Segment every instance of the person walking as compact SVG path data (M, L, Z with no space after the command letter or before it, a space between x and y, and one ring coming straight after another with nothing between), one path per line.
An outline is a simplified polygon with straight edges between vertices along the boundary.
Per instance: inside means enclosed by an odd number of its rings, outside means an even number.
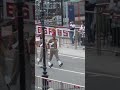
M82 23L81 28L80 32L81 31L80 33L81 35L80 34L81 38L81 45L84 45L85 43L85 27Z
M35 38L35 56L37 61L39 62L40 60L40 35L37 35L36 33Z
M48 44L48 48L50 48L50 55L48 64L50 68L54 65L51 63L53 56L54 54L60 67L63 65L63 64L60 59L58 53L57 42L58 40L56 38L56 33L54 31L52 34L52 39L49 40L47 46Z
M72 43L73 46L74 44L74 31L75 33L74 29L75 31L75 26L74 22L70 22L70 39Z
M18 89L19 90L20 86L18 81L20 80L20 72L19 68L20 70L19 65L20 67L19 62L20 64L19 59L19 48L18 44L19 46L18 37L18 31L14 32L13 32L11 36L12 37L9 42L8 45L8 49L10 50L14 50L14 54L13 61L12 71L10 76L10 80L8 84L9 87L11 88Z
M38 56L37 60L39 65L40 62L42 62L43 58L43 42L42 37L43 39L42 34L41 32L40 37L39 44L38 48L39 46L39 50L37 50L38 52L37 54ZM45 47L46 58L48 59L47 46L45 41L45 43L46 49Z
M13 37L11 41L8 45L8 47L11 51L12 48L15 52L14 51L13 63L12 70L10 78L10 82L8 84L9 87L13 89L14 87L15 90L19 90L20 86L20 82L19 84L20 78L20 65L19 50L19 44L18 35L18 31L15 32L14 31L12 35ZM28 40L24 38L24 49L23 47L24 51L25 58L24 56L25 62L25 75L26 83L25 81L26 86L26 90L31 90L31 87L29 87L31 84L31 72L32 74L31 69L30 60L29 51Z
M4 47L2 38L0 36L0 90L8 90L7 84L5 80L5 73L6 69L5 66L5 49L7 48Z

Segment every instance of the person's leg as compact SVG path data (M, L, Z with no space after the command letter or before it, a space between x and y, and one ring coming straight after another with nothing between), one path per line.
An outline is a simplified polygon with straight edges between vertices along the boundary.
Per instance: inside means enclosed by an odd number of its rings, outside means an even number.
M80 44L80 34L79 32L78 39L78 47Z
M70 34L70 39L72 44L74 44L74 39L73 38L74 32L71 31Z
M74 32L72 32L72 43L74 46L74 38L73 35L74 37Z
M71 32L69 32L70 38L71 44L72 42L72 36Z
M52 62L51 61L53 57L53 52L54 54L53 49L50 49L50 55L48 63L49 67L52 67L54 65L50 63Z
M0 90L8 90L5 79L4 80L4 76L1 70L0 69ZM0 59L1 59L1 58L0 57ZM1 69L1 66L0 68Z
M41 62L42 62L43 56L43 47L40 47L39 59L38 64Z
M71 39L73 45L74 43L74 37L73 39L74 32L71 32Z
M19 53L17 49L15 52L15 55L13 65L11 77L11 80L9 84L11 87L11 85L15 85L16 84L19 77L19 72L20 74L19 67L19 54L17 53Z
M35 57L38 62L39 60L38 56L39 57L38 55L39 53L38 52L38 47L39 49L38 44L40 42L36 41L35 45L36 43L35 50Z
M38 56L37 53L37 47L35 47L35 58L36 60Z
M40 49L40 47L37 47L37 62L41 61L40 60L41 47Z
M48 60L49 59L48 54L48 49L46 49L46 59Z
M3 57L0 53L0 90L8 90L8 87L7 89L5 78L4 78L6 74L5 73L6 69L5 71L5 67L4 63L5 65L5 60L4 55Z
M64 64L60 61L60 59L58 53L58 49L56 49L54 50L54 54L56 58L56 60L57 60L60 67Z

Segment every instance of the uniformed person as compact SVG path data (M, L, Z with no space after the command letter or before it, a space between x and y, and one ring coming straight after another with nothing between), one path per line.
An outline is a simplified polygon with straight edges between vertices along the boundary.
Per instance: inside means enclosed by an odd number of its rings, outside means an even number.
M39 48L37 56L38 54L37 62L38 60L38 65L41 61L42 63L43 57L43 38L42 40L43 36L42 38L42 32L40 35ZM47 44L45 50L46 50L45 54L46 52L46 56L48 59L47 48ZM45 44L46 44L46 43L45 42Z
M5 53L4 53L6 48L4 47L2 38L0 36L0 90L8 90L5 79L5 70L6 72L5 65Z
M35 55L38 62L39 62L40 58L40 35L37 35L36 33L35 38Z
M16 89L19 90L20 86L19 84L20 76L20 62L19 58L20 60L19 55L19 47L18 34L18 30L17 32L13 32L13 41L9 44L8 48L9 46L9 49L14 49L15 50L14 54L14 58L12 59L14 59L13 64L12 73L10 78L11 78L10 82L9 82L8 86L15 86ZM25 60L25 73L26 83L25 81L26 85L26 90L31 90L31 87L29 87L31 84L31 68L30 61L29 52L29 48L27 39L24 38L24 49L23 47L25 56L24 58Z
M56 58L60 67L64 64L60 61L58 54L57 42L58 40L57 41L55 32L53 32L52 37L53 38L48 41L48 46L50 49L50 55L48 64L50 68L54 65L51 63L51 61L53 57L54 54Z

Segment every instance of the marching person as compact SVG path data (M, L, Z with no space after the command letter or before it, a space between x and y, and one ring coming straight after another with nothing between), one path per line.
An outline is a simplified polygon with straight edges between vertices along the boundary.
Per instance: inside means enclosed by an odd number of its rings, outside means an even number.
M15 50L14 54L12 71L10 79L10 83L9 81L8 85L10 88L12 85L12 89L14 86L15 90L17 90L15 89L19 90L20 86L19 84L20 78L20 65L19 50L19 46L18 35L18 31L15 32L14 31L12 37L13 35L13 37L11 41L8 46L8 47L10 50L13 49ZM31 87L29 87L31 84L31 68L30 61L29 52L29 48L27 39L24 39L24 49L23 47L24 51L25 58L24 56L25 62L25 75L26 83L25 81L26 85L26 90L31 90Z
M38 57L37 57L38 65L40 62L42 62L42 59L43 59L43 40L42 39L43 37L42 37L42 33L40 34L39 46L38 47L39 47L39 50L37 50L38 52L37 52ZM46 56L48 58L48 54L47 54L47 44L46 46L45 49L46 50L45 53L46 53ZM46 44L46 43L45 43Z
M13 61L14 59L13 63L12 72L10 78L10 83L9 81L8 85L10 88L11 86L15 88L19 88L20 87L18 83L19 79L20 81L20 76L19 65L20 61L19 63L19 49L18 44L19 46L18 42L19 44L18 39L18 32L16 31L17 32L13 32L11 36L12 36L12 37L8 45L9 50L14 49L15 52L14 53Z
M0 90L8 90L5 79L5 74L6 70L5 65L6 61L5 63L5 51L6 49L3 43L2 37L0 37Z
M84 45L85 41L85 27L82 23L80 30L81 31L80 33L81 35L80 34L81 38L81 45Z
M35 38L35 55L38 62L40 61L40 35L37 35L36 33Z
M47 46L48 44L48 48L50 48L50 55L48 64L50 68L54 65L51 63L51 61L53 57L54 54L56 58L60 67L64 64L60 61L58 54L57 43L58 40L56 38L56 33L54 31L52 34L52 39L49 40Z

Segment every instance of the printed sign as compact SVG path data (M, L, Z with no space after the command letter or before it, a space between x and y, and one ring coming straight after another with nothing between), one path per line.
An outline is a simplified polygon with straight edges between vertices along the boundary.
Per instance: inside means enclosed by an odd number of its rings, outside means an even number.
M47 27L43 30L45 30L45 35L51 35L52 37L52 33L55 32L56 34L56 36L67 37L69 37L69 31L68 30L70 29L64 28L57 28L51 27ZM42 27L37 25L36 28L36 34L41 34L42 30Z

